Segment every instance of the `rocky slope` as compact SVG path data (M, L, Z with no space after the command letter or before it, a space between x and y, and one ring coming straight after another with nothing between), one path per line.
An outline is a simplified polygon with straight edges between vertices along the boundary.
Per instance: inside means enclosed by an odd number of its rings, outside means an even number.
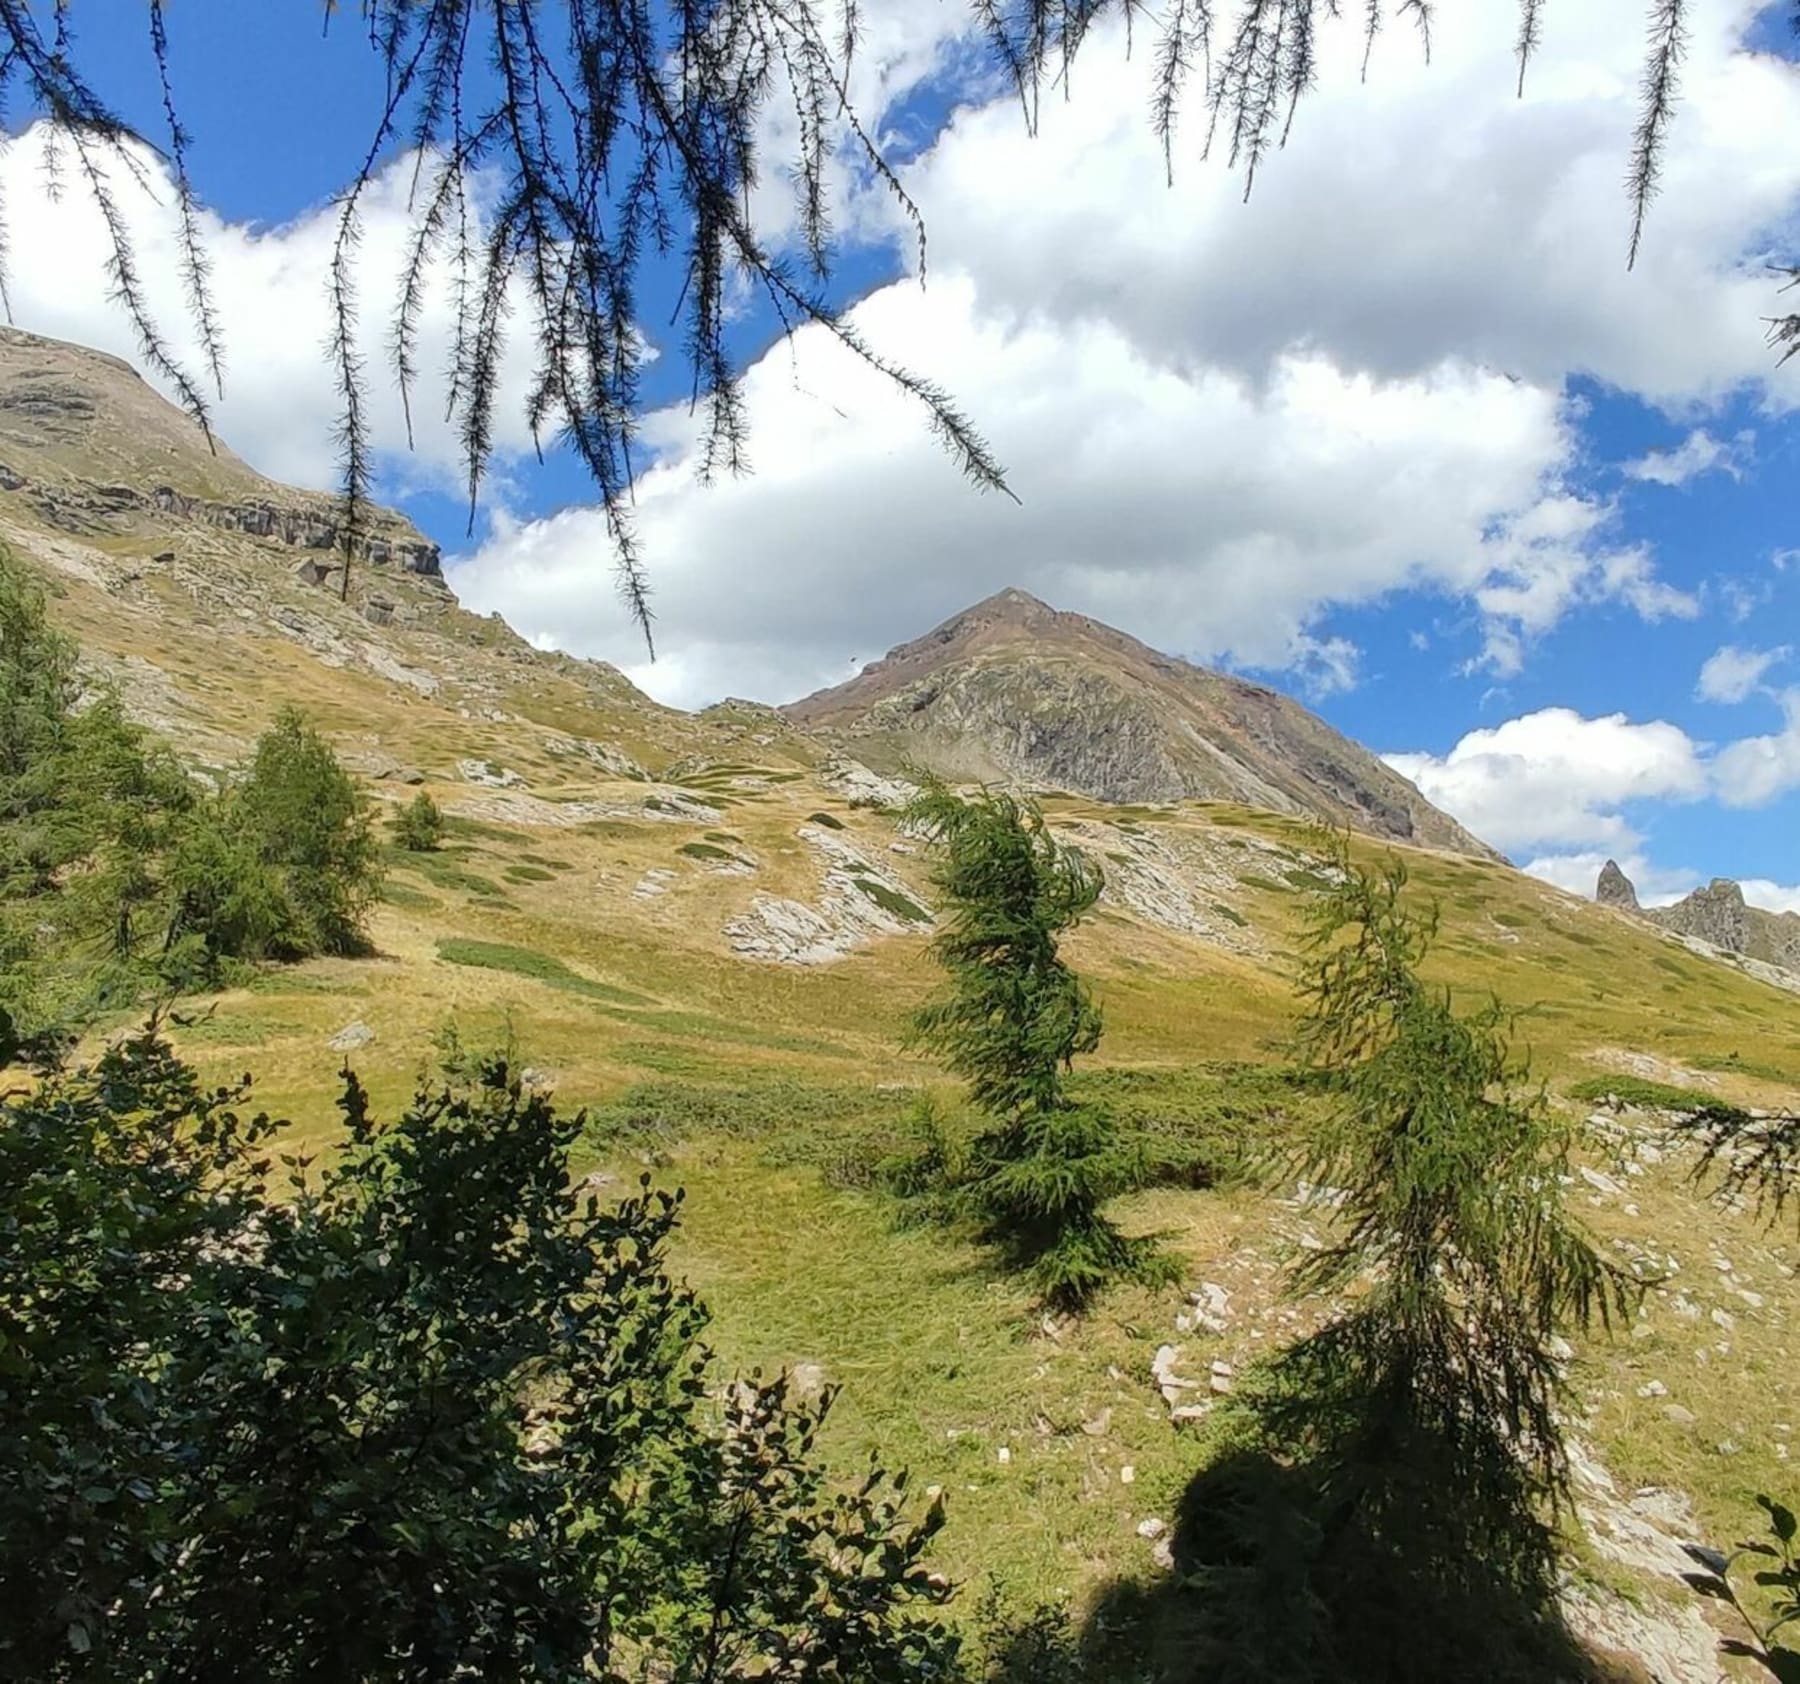
M1018 781L1116 803L1163 803L1194 799L1226 800L1349 826L1375 836L1490 858L1493 852L1429 803L1409 782L1289 698L1260 684L1190 665L1084 616L1057 611L1020 590L1005 590L894 650L847 683L818 693L783 710L795 724L845 746L871 765L888 770L910 760L954 779Z
M1633 884L1613 860L1605 861L1594 895L1597 902L1645 919L1679 936L1757 962L1800 974L1800 914L1778 914L1748 905L1738 882L1718 878L1673 904L1656 909L1641 906Z

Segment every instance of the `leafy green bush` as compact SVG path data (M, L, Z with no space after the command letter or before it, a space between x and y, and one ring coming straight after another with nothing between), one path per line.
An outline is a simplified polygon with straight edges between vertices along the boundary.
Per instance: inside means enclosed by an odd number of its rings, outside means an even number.
M434 851L441 843L445 829L445 817L442 810L428 792L421 790L393 819L394 838L397 845L408 852L423 853Z
M1704 1570L1688 1580L1702 1594L1729 1606L1750 1634L1749 1640L1727 1639L1720 1644L1725 1653L1756 1662L1778 1684L1800 1684L1800 1650L1776 1641L1777 1633L1800 1627L1800 1551L1795 1543L1800 1530L1794 1511L1764 1494L1755 1499L1768 1517L1768 1539L1742 1542L1728 1558L1698 1546L1688 1546L1688 1555ZM1772 1609L1766 1617L1759 1617L1740 1595L1733 1581L1734 1569L1744 1560L1766 1564L1753 1569L1752 1579L1766 1594Z
M281 1128L243 1110L247 1092L212 1092L149 1035L111 1049L97 1065L0 1101L0 1674L60 1684L80 1679L781 1678L889 1683L953 1675L957 1644L932 1611L946 1592L922 1564L942 1509L912 1520L879 1465L848 1491L827 1487L813 1446L831 1397L804 1407L758 1376L716 1392L700 1340L707 1312L667 1266L680 1197L645 1190L614 1207L572 1196L567 1149L581 1128L493 1060L382 1123L352 1076L339 1099L348 1141L321 1172L290 1153L280 1194L266 1186Z

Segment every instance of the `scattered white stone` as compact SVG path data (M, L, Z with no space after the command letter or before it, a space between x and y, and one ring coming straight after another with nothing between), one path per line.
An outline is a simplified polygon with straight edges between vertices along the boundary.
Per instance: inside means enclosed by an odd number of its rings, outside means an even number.
M1667 1404L1663 1410L1664 1417L1673 1424L1680 1426L1691 1426L1696 1424L1697 1418L1691 1411L1678 1404Z
M1728 1332L1734 1330L1736 1325L1735 1317L1729 1312L1721 1308L1714 1308L1710 1313L1710 1320L1721 1329Z
M642 899L652 899L664 895L667 891L668 884L676 879L677 872L661 868L651 868L640 879L632 891L635 898Z
M327 1044L333 1050L341 1052L353 1051L367 1045L375 1040L375 1034L366 1023L357 1019L330 1037Z
M1198 1383L1176 1373L1181 1347L1166 1344L1159 1347L1152 1361L1151 1372L1166 1404L1173 1406L1183 1401L1183 1393L1199 1390Z
M1135 1480L1135 1467L1129 1464L1121 1466L1119 1473L1120 1483L1127 1485L1133 1484Z
M1623 1190L1621 1184L1613 1178L1600 1171L1587 1166L1581 1166L1578 1173L1586 1183L1600 1193L1607 1195L1616 1195Z
M1148 1517L1138 1523L1136 1530L1138 1536L1147 1540L1153 1540L1162 1536L1167 1530L1166 1523L1158 1517Z
M1194 1425L1204 1420L1210 1413L1213 1407L1210 1401L1180 1406L1172 1410L1170 1414L1171 1423L1177 1426Z
M1166 1538L1155 1541L1151 1553L1153 1563L1164 1570L1172 1569L1174 1565L1174 1557L1170 1542Z
M1737 1293L1741 1300L1749 1307L1753 1309L1760 1309L1764 1307L1765 1300L1762 1294L1750 1289L1740 1288Z
M1001 1446L998 1450L997 1455L999 1463L1003 1465L1010 1464L1011 1458L1011 1451L1009 1447Z
M521 788L526 782L520 774L487 760L462 759L457 762L457 771L464 781L491 788Z
M1667 1396L1667 1388L1665 1384L1655 1379L1637 1388L1637 1395L1641 1398L1659 1398Z

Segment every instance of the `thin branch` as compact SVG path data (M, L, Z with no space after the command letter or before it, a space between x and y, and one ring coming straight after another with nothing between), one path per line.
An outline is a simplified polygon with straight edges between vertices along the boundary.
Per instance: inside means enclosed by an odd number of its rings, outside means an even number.
M1655 0L1650 13L1649 49L1641 85L1641 112L1634 133L1627 184L1633 213L1627 267L1633 269L1638 256L1648 210L1659 186L1668 128L1676 107L1679 68L1689 39L1686 26L1687 0Z

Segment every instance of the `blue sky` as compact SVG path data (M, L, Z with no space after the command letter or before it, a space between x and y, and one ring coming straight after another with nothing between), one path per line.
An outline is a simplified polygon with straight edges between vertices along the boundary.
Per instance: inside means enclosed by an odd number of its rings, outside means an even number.
M916 413L814 338L762 355L773 325L748 308L735 329L750 368L753 479L705 493L691 484L692 432L679 406L647 419L655 463L639 498L659 610L660 659L651 666L616 605L589 487L566 457L539 468L509 431L473 537L466 536L449 432L430 427L406 457L385 383L377 393L385 492L446 547L459 591L537 640L612 660L667 701L803 694L1005 583L1106 619L1165 649L1270 678L1379 751L1522 864L1581 889L1608 853L1665 895L1718 872L1754 881L1765 904L1800 903L1800 568L1799 369L1775 370L1758 319L1779 306L1765 261L1800 249L1800 81L1776 6L1702 0L1661 202L1636 274L1624 274L1623 174L1642 18L1635 0L1553 9L1525 101L1510 99L1511 0L1476 0L1440 23L1432 68L1396 30L1360 86L1352 40L1329 45L1319 91L1251 198L1185 134L1171 190L1143 122L1147 58L1102 35L1035 140L982 78L962 7L876 4L857 87L931 225L933 274L917 286L904 227L856 170L842 171L837 291L872 341L950 386L1008 464L1022 509L970 493L925 438ZM169 19L230 338L224 436L265 472L328 485L330 397L320 354L327 199L359 163L382 84L376 60L343 17L327 39L311 3L264 4L246 29L241 0L182 0ZM95 232L80 205L42 205L26 142L5 164L18 324L130 352L130 336L87 273ZM139 0L86 0L74 11L94 78L150 135L159 122ZM406 209L397 186L372 206L365 295L373 345ZM758 218L776 242L787 233L776 126ZM646 279L644 330L657 343L677 276ZM653 406L686 390L673 353L651 370ZM166 209L135 207L147 251L168 238Z

